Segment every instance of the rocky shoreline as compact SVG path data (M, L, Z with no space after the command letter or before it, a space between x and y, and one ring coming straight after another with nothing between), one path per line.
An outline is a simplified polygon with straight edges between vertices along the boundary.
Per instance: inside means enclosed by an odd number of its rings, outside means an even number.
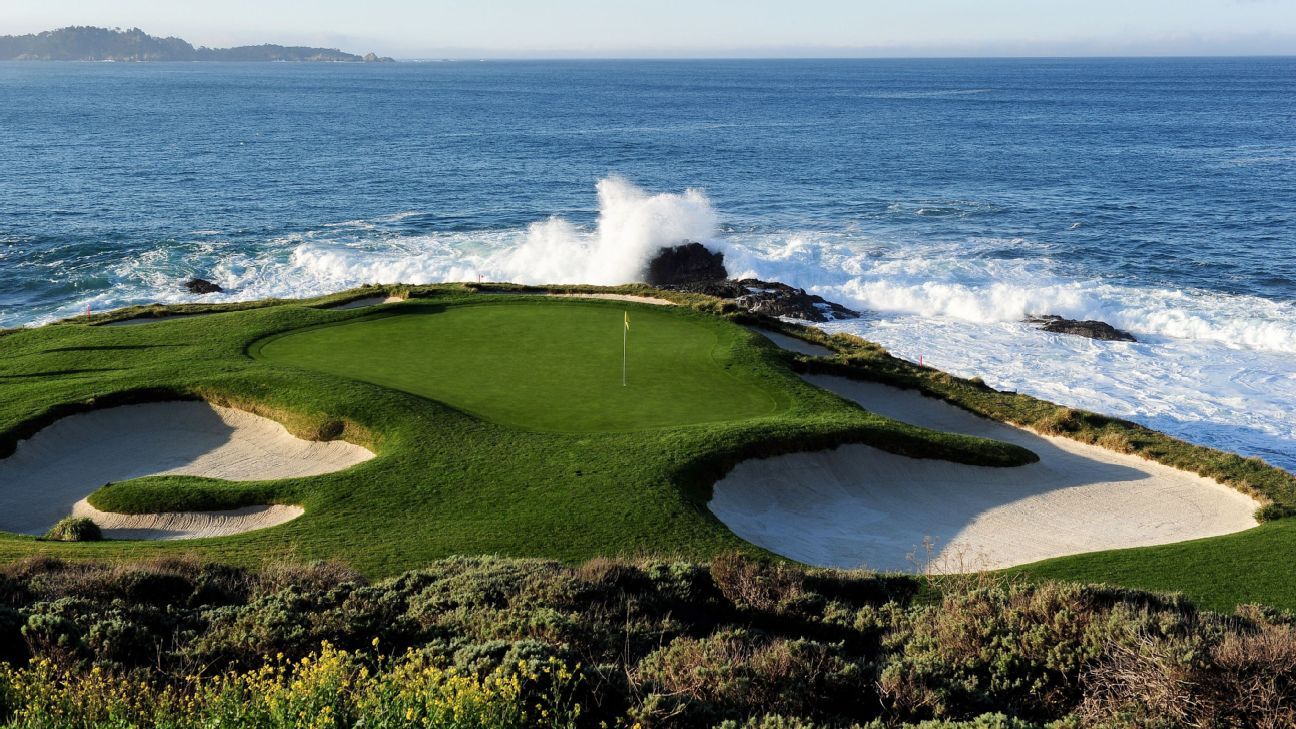
M646 283L667 290L702 294L732 301L740 308L753 313L780 318L790 318L820 323L834 320L859 318L859 312L787 284L756 279L730 279L723 262L723 253L712 251L697 242L686 242L678 246L663 248L648 263L645 269Z

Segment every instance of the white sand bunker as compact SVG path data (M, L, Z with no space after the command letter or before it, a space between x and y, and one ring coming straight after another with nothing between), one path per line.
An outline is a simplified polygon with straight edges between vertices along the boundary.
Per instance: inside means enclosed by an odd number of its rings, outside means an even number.
M0 530L39 535L70 513L93 518L110 538L176 539L234 534L281 524L303 514L301 507L279 505L210 512L175 512L131 516L97 511L83 499L106 483L153 475L189 475L236 481L263 480L311 476L339 471L375 456L365 448L341 441L317 442L297 438L275 421L245 412L201 402L185 401L122 406L62 418L19 444L13 456L0 461Z
M344 303L319 307L330 310L345 310L363 308L377 305L395 303L405 301L405 297L391 295L389 296L373 296L352 300Z
M675 302L661 298L648 296L610 293L586 292L576 292L568 293L560 292L495 289L483 288L480 292L486 294L497 294L531 296L543 296L547 297L622 301L663 306L675 306Z
M565 298L595 299L621 301L646 304L668 306L675 305L675 302L656 297L608 293L546 293L545 295L552 297Z
M981 436L1024 446L1040 456L1040 463L1012 468L976 467L935 460L906 458L862 445L743 462L715 485L710 510L740 537L782 555L813 565L895 571L961 572L1005 567L1075 553L1161 544L1237 532L1255 526L1256 500L1218 482L1137 457L984 419L956 407L912 391L829 376L809 376L805 379L887 417L932 429Z

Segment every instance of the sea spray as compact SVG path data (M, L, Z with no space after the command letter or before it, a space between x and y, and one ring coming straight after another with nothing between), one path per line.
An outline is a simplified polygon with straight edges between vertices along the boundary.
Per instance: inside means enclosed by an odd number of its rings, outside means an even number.
M597 182L599 213L596 230L589 234L558 215L530 225L520 246L491 256L482 266L493 279L525 283L578 283L613 285L640 280L647 260L660 248L686 241L711 241L717 234L717 216L705 194L691 188L680 194L668 193L650 194L621 177L611 176Z

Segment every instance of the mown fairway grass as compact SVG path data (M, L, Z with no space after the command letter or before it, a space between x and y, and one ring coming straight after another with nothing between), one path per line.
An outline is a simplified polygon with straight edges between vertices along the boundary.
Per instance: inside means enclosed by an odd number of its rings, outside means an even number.
M298 434L345 438L373 448L379 457L343 472L310 478L240 484L186 477L139 479L103 488L91 501L126 511L153 511L272 502L302 504L306 515L280 527L225 538L164 543L124 542L65 544L0 534L0 560L35 554L115 559L190 552L239 565L278 559L340 559L371 576L390 575L454 553L535 556L574 561L601 555L655 555L705 559L727 551L760 552L728 532L705 508L712 483L739 459L862 441L898 453L1004 467L1033 460L1033 454L1007 444L927 431L875 416L801 381L788 367L789 357L761 337L703 311L629 304L479 294L454 286L420 288L412 301L369 309L329 311L294 301L127 327L92 326L73 322L0 335L0 455L8 455L17 440L74 411L139 401L197 397L274 417ZM421 330L434 339L420 345L421 355L443 359L383 370L391 387L358 378L357 360L379 350L369 331L392 335L375 366L416 341ZM621 312L629 310L639 361L625 399L618 400ZM296 365L251 356L259 344L291 332L305 332L277 342L311 344L315 356ZM624 409L634 406L663 427L627 430ZM456 329L491 354L478 358L454 352ZM694 375L725 394L717 398L690 388ZM614 385L590 385L610 361ZM576 424L548 412L560 407L579 414ZM570 366L558 364L574 346L585 350ZM490 383L494 392L474 403L465 400ZM347 347L329 348L333 336L356 337ZM346 375L322 369L331 360L339 368L350 359ZM544 431L545 423L584 432ZM524 376L545 386L526 388ZM526 428L501 423L511 417Z
M251 353L270 362L301 367L368 382L437 400L488 420L525 429L562 432L592 432L645 429L757 417L785 409L791 401L785 390L751 377L745 368L732 368L732 349L743 341L740 331L721 320L689 317L647 307L636 307L628 350L625 386L622 382L623 323L627 308L607 302L574 307L503 302L450 308L410 305L386 315L279 336L254 346Z

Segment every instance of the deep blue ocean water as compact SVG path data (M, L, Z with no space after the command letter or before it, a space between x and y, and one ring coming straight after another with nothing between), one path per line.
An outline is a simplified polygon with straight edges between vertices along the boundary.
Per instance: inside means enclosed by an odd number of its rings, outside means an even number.
M733 272L780 278L867 311L864 320L836 325L878 340L904 356L1070 404L1133 418L1199 442L1296 464L1296 59L1259 59L456 62L413 65L0 63L0 326L31 325L82 312L144 302L190 300L177 283L195 273L228 286L227 299L313 294L366 282L492 279L613 283L632 279L647 250L680 237L702 238L725 250ZM1139 335L1140 345L1101 344L1035 332L1018 321L1028 312L1102 318Z

